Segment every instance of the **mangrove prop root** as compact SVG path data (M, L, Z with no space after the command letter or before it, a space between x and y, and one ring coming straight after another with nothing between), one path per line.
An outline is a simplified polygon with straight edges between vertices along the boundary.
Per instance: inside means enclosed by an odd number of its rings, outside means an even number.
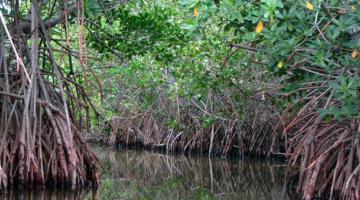
M78 94L83 94L84 89L76 83L76 79L63 71L56 62L48 35L45 26L40 17L37 1L33 0L30 17L31 21L31 38L31 49L26 42L20 36L28 32L19 32L19 22L15 20L14 26L7 27L4 22L4 27L8 32L7 38L1 38L0 61L0 180L0 187L5 188L15 184L21 188L28 187L42 186L49 184L56 186L64 186L73 189L84 185L91 181L97 186L98 180L96 173L97 159L91 149L79 135L80 127L76 126L76 113L82 115L82 103L79 99L84 98L66 98ZM55 72L55 76L51 78L43 73L43 70ZM8 41L17 41L18 43L11 43L13 48L5 48ZM41 43L46 51L40 55L39 51ZM78 107L72 106L71 111L68 105L78 105ZM40 69L40 59L44 69ZM51 62L47 61L49 56Z
M283 129L279 124L276 127L285 139L287 146L286 151L289 156L289 167L294 168L299 164L299 172L291 175L298 176L297 192L302 194L302 198L308 200L328 194L327 198L332 199L350 199L359 200L360 183L359 179L360 173L360 150L359 141L354 134L360 130L360 121L357 117L341 120L342 121L333 120L329 122L322 119L319 115L317 108L326 108L331 105L338 105L339 103L333 96L334 91L330 87L322 91L318 90L314 90L308 95L306 99L300 100L296 103L303 103L304 106L299 111L282 118ZM325 81L318 84L325 85L329 82ZM291 111L290 107L286 112ZM292 108L296 106L295 103Z
M260 112L255 110L248 113L256 113L255 115L241 120L234 115L227 119L217 118L208 128L201 125L195 112L197 106L181 110L178 120L187 128L183 129L169 127L167 123L167 116L161 116L155 112L159 110L172 110L171 101L163 99L159 103L148 110L137 114L129 114L113 119L109 124L112 129L110 143L117 142L127 145L139 145L150 149L161 148L171 151L188 152L194 151L208 153L210 157L214 154L226 156L231 152L237 151L242 155L247 154L271 156L283 156L289 159L289 168L294 170L289 170L291 176L296 177L297 191L301 198L310 200L316 197L322 197L336 199L359 199L360 187L360 149L359 140L354 133L360 131L360 123L359 116L342 120L325 121L319 115L318 108L326 108L332 105L339 105L338 99L333 98L334 90L330 87L324 87L329 81L318 81L318 85L325 89L312 91L304 98L300 99L294 104L289 106L277 120L272 116L266 116L266 111ZM295 106L300 107L295 112ZM223 102L219 98L216 102ZM124 109L123 113L129 113Z
M195 108L187 110L179 110L180 114L178 120L186 128L182 129L179 127L168 127L168 116L156 114L157 110L166 110L172 108L166 107L170 104L167 99L163 99L162 102L168 102L157 105L145 112L136 114L130 113L127 117L126 115L114 118L105 125L111 129L110 136L107 142L111 145L118 143L130 146L134 146L138 145L150 149L161 149L167 152L172 152L203 153L211 156L216 155L226 157L230 154L241 154L239 155L249 154L261 156L267 156L274 138L271 133L272 132L271 125L273 122L266 117L266 111L262 112L258 111L258 119L249 117L247 120L241 120L235 116L234 119L223 119L219 118L206 127L197 119L200 117L192 113ZM276 146L278 145L280 140L276 140Z

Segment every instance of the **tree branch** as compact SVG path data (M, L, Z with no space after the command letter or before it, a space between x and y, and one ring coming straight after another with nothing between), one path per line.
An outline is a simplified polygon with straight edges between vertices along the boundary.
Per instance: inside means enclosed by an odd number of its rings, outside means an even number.
M49 29L55 26L60 23L63 23L65 19L65 15L64 12L62 12L57 15L52 17L44 23L45 28L48 29ZM25 22L20 25L20 30L21 30L26 34L30 34L31 32L31 23L29 22ZM68 10L69 16L74 16L76 13L77 9L76 5L71 5L73 6L69 6ZM40 26L41 25L37 26L40 27Z

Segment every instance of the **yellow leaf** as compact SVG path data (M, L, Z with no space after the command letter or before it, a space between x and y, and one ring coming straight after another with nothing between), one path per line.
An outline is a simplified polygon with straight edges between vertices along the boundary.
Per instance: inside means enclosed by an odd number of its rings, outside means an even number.
M284 65L283 61L279 61L277 65L278 68L282 68Z
M195 6L194 8L194 16L197 17L198 15L198 10Z
M263 27L264 26L262 21L260 20L257 25L255 29L256 34L257 33L260 33L262 31Z
M360 53L356 50L353 50L351 56L352 54L352 58L356 58L359 54Z
M355 12L356 11L356 7L354 5L352 6L351 7L352 12Z
M306 1L306 8L310 10L314 10L314 6L308 1Z

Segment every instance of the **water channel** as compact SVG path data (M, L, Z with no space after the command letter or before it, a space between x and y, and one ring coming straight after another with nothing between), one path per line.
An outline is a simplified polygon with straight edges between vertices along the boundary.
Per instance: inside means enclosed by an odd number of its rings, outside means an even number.
M97 191L85 190L73 192L67 192L56 190L41 190L29 192L18 192L12 191L2 195L2 199L19 199L34 200L43 199L60 200L84 199L113 200L117 199L152 200L196 200L200 199L207 200L217 199L260 200L285 200L290 199L287 195L286 189L285 172L286 165L283 163L260 160L244 159L246 160L214 158L210 159L204 156L170 155L160 153L141 150L114 150L107 148L95 147L95 150L105 170L101 175L101 185Z

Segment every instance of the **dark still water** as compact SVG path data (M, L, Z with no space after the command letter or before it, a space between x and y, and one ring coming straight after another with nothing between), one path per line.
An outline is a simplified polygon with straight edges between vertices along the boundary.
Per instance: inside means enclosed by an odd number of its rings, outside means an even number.
M275 200L288 199L286 192L284 171L286 166L284 164L264 161L244 160L227 160L219 158L209 159L206 157L196 157L180 155L168 155L146 151L130 150L115 151L103 148L94 148L106 171L101 176L102 182L100 187L97 192L86 190L74 192L50 191L36 191L24 193L10 192L6 195L2 195L3 199L49 199L54 200L87 199L110 200L114 199L155 200L184 200L191 199L196 200L200 199L207 200L215 199L264 200Z

